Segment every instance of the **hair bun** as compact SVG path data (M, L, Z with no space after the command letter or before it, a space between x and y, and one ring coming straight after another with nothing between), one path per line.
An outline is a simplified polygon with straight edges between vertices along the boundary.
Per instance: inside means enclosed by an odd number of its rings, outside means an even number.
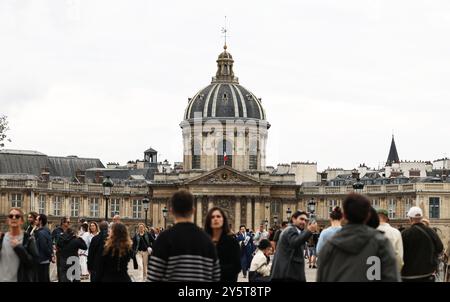
M335 212L341 213L342 211L340 207L338 206L337 206L332 210Z

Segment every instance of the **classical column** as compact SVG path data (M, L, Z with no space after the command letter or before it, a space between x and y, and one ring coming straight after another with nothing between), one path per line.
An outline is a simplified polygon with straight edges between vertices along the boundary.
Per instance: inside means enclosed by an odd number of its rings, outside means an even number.
M213 202L214 197L208 197L208 210L212 208L213 206L214 208L214 200Z
M152 222L152 226L157 227L158 225L158 216L157 218L158 211L158 207L157 202L154 198L150 200L151 208L151 215L150 215Z
M10 214L6 212L9 210L5 208L7 208L7 198L8 194L4 193L0 194L0 215L6 215Z
M247 197L247 208L246 215L247 213L246 222L245 224L247 228L251 228L252 221L252 210L251 201L251 197Z
M202 214L202 201L203 197L201 196L200 196L196 198L196 202L197 206L196 209L196 224L200 227L202 227L203 223Z
M36 206L37 200L37 198L36 198L33 190L30 190L30 211L38 212L38 206Z
M131 218L131 213L130 215L131 211L130 210L131 198L127 197L129 198L124 198L124 213L125 217L130 218Z
M241 206L240 197L235 200L235 213L234 230L236 232L238 232L240 224L241 218Z
M90 200L89 196L85 196L84 198L83 209L83 216L88 217L89 215L89 200Z
M253 226L253 230L256 230L259 226L264 218L261 219L261 200L260 198L256 198L255 203L255 207L254 212L255 210L254 217Z

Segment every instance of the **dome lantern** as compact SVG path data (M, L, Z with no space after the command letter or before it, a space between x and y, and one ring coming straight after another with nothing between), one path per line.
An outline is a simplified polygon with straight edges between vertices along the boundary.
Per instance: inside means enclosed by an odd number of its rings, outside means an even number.
M227 52L227 46L225 43L224 47L224 51L218 56L217 63L217 69L216 76L212 78L212 83L226 82L237 83L238 83L238 78L234 76L233 67L234 60L229 52Z

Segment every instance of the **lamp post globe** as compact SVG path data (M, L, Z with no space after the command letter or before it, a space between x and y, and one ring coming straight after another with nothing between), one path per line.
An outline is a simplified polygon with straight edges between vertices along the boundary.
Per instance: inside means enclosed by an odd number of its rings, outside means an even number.
M145 196L142 201L144 210L145 212L145 225L147 228L147 215L149 207L150 200L149 200L148 196Z
M166 229L167 221L168 210L166 206L162 209L164 220L164 229Z
M108 216L109 206L108 204L110 196L111 196L112 188L114 185L113 181L110 178L110 176L106 176L102 183L103 189L103 195L105 199L105 221L108 221Z
M314 219L315 216L316 202L313 197L308 203L308 209L310 216L311 219Z
M288 208L286 212L287 216L287 221L290 221L291 216L292 212L290 208Z

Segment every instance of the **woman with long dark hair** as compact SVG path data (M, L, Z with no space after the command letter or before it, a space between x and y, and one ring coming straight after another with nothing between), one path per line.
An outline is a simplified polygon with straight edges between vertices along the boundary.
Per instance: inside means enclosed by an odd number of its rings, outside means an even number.
M221 272L221 276L220 281L224 281L237 282L238 274L241 269L240 258L240 250L239 245L233 234L230 230L227 217L224 211L218 207L212 207L209 211L206 217L204 230L210 235L212 240L216 247L220 264Z
M102 260L102 263L99 274L99 278L100 282L131 282L131 278L129 276L127 271L128 267L128 264L132 257L132 242L127 229L122 223L114 223L111 229L111 232L105 243Z

